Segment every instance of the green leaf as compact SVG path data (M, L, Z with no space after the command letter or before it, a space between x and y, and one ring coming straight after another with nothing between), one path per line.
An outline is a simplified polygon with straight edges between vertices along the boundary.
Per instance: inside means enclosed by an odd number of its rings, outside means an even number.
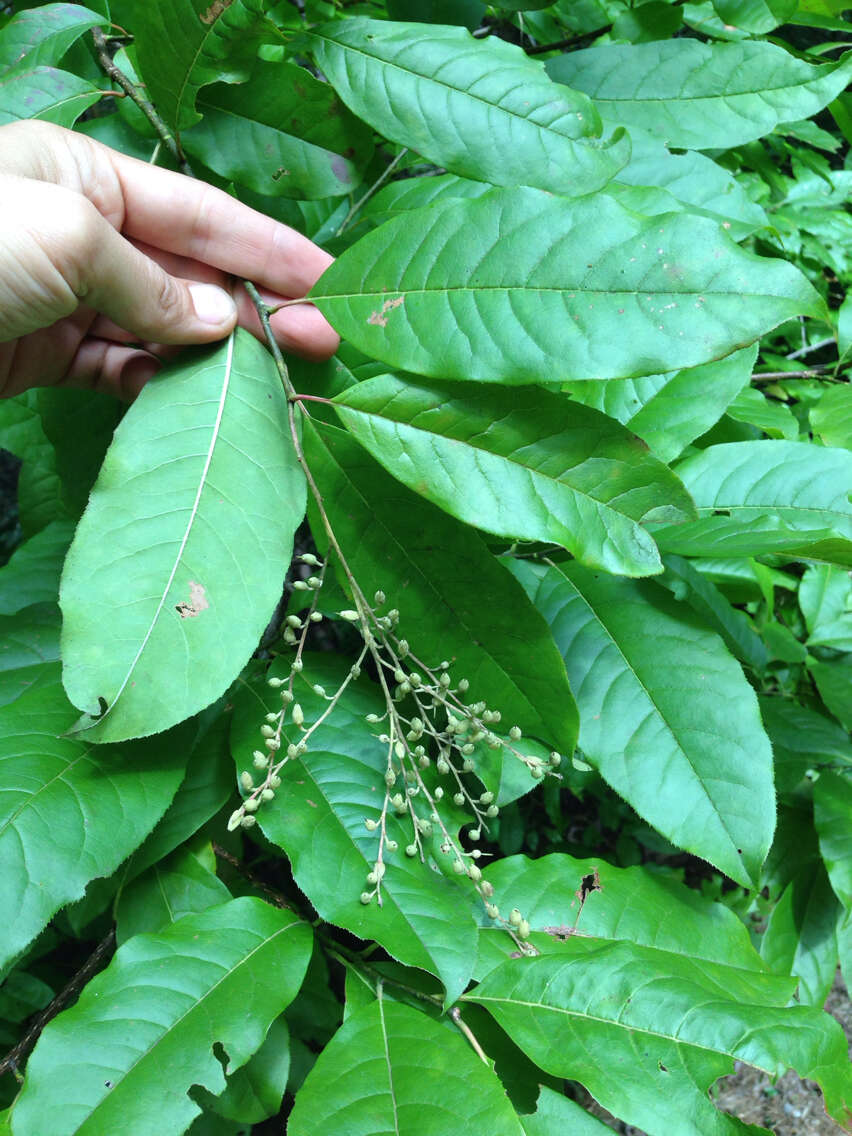
M589 98L550 81L539 62L530 59L517 47L494 37L482 43L462 28L436 25L426 36L418 25L389 23L354 17L312 30L307 41L319 67L348 107L385 137L411 149L453 173L500 185L533 185L552 192L577 195L598 191L629 159L629 143L621 131L607 142L600 142L600 118Z
M608 1136L613 1130L581 1108L577 1103L545 1086L541 1090L536 1113L530 1116L521 1116L521 1120L526 1136L552 1136L557 1132L571 1133L571 1136Z
M753 425L771 438L781 438L789 440L796 440L799 434L799 425L790 408L784 403L770 400L760 391L752 387L744 387L727 407L727 414L736 421Z
M760 672L767 664L766 648L747 615L733 606L725 597L720 590L688 561L670 554L665 560L666 573L659 581L671 590L677 600L685 602L702 618L706 625L719 634L732 654L745 664Z
M739 918L723 904L712 902L669 876L639 865L621 869L600 859L579 859L563 854L552 854L533 860L525 856L506 857L492 863L483 875L494 886L494 901L505 914L516 905L531 925L535 943L558 951L560 942L575 935L593 940L623 941L695 959L701 959L744 971L765 972L765 966L751 944L747 930ZM481 932L482 952L476 972L480 978L501 954L505 958L515 946L503 930ZM779 988L778 1003L783 1005L792 989L785 985ZM769 989L761 980L759 989Z
M5 706L27 692L34 682L47 678L55 681L58 675L60 619L56 603L43 603L27 607L12 615L0 617L0 706Z
M269 1027L297 993L311 953L311 929L289 913L271 907L254 898L240 898L179 921L159 935L138 935L119 949L109 967L88 984L74 1007L59 1015L45 1028L27 1066L26 1082L13 1111L13 1136L41 1136L48 1130L57 1136L87 1136L124 1129L138 1136L179 1136L201 1110L187 1093L194 1084L217 1094L225 1088L225 1072L212 1047L218 1044L226 1051L228 1073L242 1066L260 1046Z
M567 755L573 752L577 727L576 710L562 662L547 627L506 569L494 558L478 534L450 518L394 481L344 432L316 423L305 429L304 443L308 462L318 482L336 536L362 589L369 595L381 588L400 613L400 633L410 639L412 653L434 667L443 659L453 659L452 675L470 681L470 696L501 712L504 723L519 725L525 734L536 737Z
M51 523L16 549L7 563L0 570L0 614L9 615L33 604L55 602L58 596L60 575L64 558L73 535L73 522L58 520Z
M361 181L361 175L373 152L372 133L344 108L328 84L318 81L307 69L288 63L260 62L249 82L232 87L220 83L206 91L197 103L205 118L183 136L184 148L219 174L264 195L318 199L351 193Z
M852 483L852 452L823 448L804 442L760 440L713 445L680 463L676 470L702 514L701 521L654 532L661 550L688 555L724 556L790 552L789 559L805 557L852 564L852 508L846 487Z
M210 1100L204 1090L199 1093L199 1101L221 1116L239 1123L241 1132L245 1131L244 1125L259 1123L279 1113L290 1071L290 1034L285 1018L281 1016L272 1023L264 1042L247 1063L228 1077L226 1090L217 1097Z
M128 862L126 879L131 879L177 848L182 842L190 838L220 810L234 791L233 770L228 742L229 718L220 716L208 729L201 728L185 764L185 775L168 809L150 834Z
M512 568L550 625L577 697L581 720L579 743L586 758L634 809L677 846L699 855L745 886L752 886L770 845L775 822L771 748L760 722L756 698L740 669L717 636L700 625L690 612L652 584L602 576L573 563L547 569L515 561Z
M849 572L830 565L812 565L803 574L798 593L799 602L809 633L807 641L809 646L819 646L847 652L852 651L852 580Z
M622 942L589 945L574 937L561 945L560 954L509 960L490 973L469 999L487 1008L518 1045L548 1073L580 1081L604 1107L614 1108L625 1121L661 1134L742 1132L742 1128L716 1114L706 1089L722 1073L733 1071L732 1057L779 1076L789 1066L821 1084L829 1113L839 1120L852 1096L852 1082L843 1034L837 1022L812 1007L778 1007L742 997L730 967L725 978L711 964Z
M848 776L823 770L814 787L814 816L821 852L833 890L847 911L852 909L852 782Z
M654 193L673 200L680 208L709 217L722 224L732 237L739 240L768 223L765 211L750 198L742 184L727 170L703 154L693 151L673 155L658 139L633 128L631 135L632 151L630 161L618 174L616 180L607 187L607 191L620 187L639 189L653 187ZM622 204L631 205L626 198Z
M762 35L771 31L780 24L786 23L798 7L798 0L713 0L713 6L720 19L725 23L755 35Z
M817 404L810 412L810 420L813 430L827 446L842 447L852 450L852 389L847 385L837 385L826 390Z
M0 31L0 71L55 65L70 47L84 32L95 26L106 22L103 17L83 6L75 3L54 3L19 12Z
M84 112L101 98L103 92L88 81L68 72L49 67L40 66L25 70L16 69L0 80L0 125L27 119L39 119L70 128Z
M85 713L80 725L93 740L106 741L154 733L197 712L221 695L254 650L279 598L292 547L293 534L304 513L305 486L289 433L286 399L270 355L249 333L241 330L221 345L182 358L145 388L119 426L68 555L62 578L64 684L72 701Z
M572 398L615 418L641 437L662 461L670 461L677 457L689 442L707 431L721 416L731 401L749 380L757 351L755 344L721 359L703 365L665 374L634 379L570 383L565 386Z
M691 500L665 466L652 457L638 440L611 419L558 394L532 388L516 390L491 385L437 384L385 375L365 381L335 397L335 408L346 427L394 476L460 520L501 536L560 543L585 563L616 573L645 576L663 569L652 540L638 523L644 518L688 520L695 516Z
M226 885L207 869L189 849L182 848L140 875L121 891L115 911L116 923L116 941L119 946L135 935L162 931L186 915L200 912L229 900L231 895Z
M795 975L799 980L798 999L801 1004L818 1007L823 1006L834 981L838 959L836 929L840 906L832 890L824 867L819 863L806 865L794 877L772 909L761 943L761 955L775 972Z
M69 512L76 517L82 514L115 429L123 414L123 408L114 397L96 391L55 387L39 389L37 402L42 428L46 437L53 446L57 473L62 483L62 498Z
M807 657L807 667L825 705L847 731L852 731L852 654L846 654L829 661L818 660L811 657Z
M67 512L61 502L61 485L57 471L56 453L45 432L38 406L38 394L31 390L22 395L0 402L0 445L23 460L17 486L18 508L21 526L25 536L37 533L53 521L66 518ZM44 599L55 599L54 592Z
M446 986L448 1004L456 1000L469 981L476 953L477 930L471 915L470 902L461 885L403 853L411 838L409 827L389 812L386 832L399 846L397 853L385 853L387 868L382 884L383 905L361 903L360 897L378 854L378 836L366 830L365 819L380 820L385 791L386 751L363 718L367 712L384 712L378 690L365 702L362 693L337 703L333 717L313 734L309 751L298 761L288 762L281 771L282 787L256 814L266 838L285 849L295 880L322 918L365 939L375 939L396 959L436 974ZM253 728L248 732L235 721L235 755L239 768L251 770L251 753L260 740L259 729L266 711L280 707L280 698L266 686L261 691L243 694L243 721L248 716ZM327 707L311 691L308 679L299 681L297 697L309 724ZM289 667L272 667L271 676L289 674Z
M825 765L852 766L852 746L845 731L835 722L814 710L782 698L763 695L759 699L762 718L774 750L776 787L780 793L791 793L799 786L809 770Z
M0 822L0 857L6 868L0 886L0 903L5 914L0 935L0 967L15 959L62 905L80 898L89 880L110 875L146 836L165 811L180 782L186 758L186 734L183 730L157 738L154 742L103 748L62 735L74 716L57 678L54 684L23 695L0 712L0 778L3 812Z
M374 359L432 377L521 383L631 377L696 365L726 354L795 314L821 315L823 302L793 266L744 253L712 221L675 214L645 220L606 197L566 199L526 188L495 190L479 199L449 203L439 212L421 209L393 219L360 240L328 268L309 296L343 336Z
M553 78L592 96L604 119L613 124L639 128L673 147L688 149L727 149L756 139L771 132L777 124L808 118L826 106L845 88L852 73L852 59L848 54L837 63L820 66L811 64L768 42L702 43L696 39L682 38L635 45L609 44L567 54L547 61L547 71Z
M405 178L386 185L367 203L360 213L360 217L379 222L389 219L395 215L428 206L435 206L451 200L478 198L491 191L493 187L485 182L464 178L451 174L443 174L435 176L416 178Z
M325 1136L332 1131L347 1136L376 1136L380 1132L399 1136L447 1136L447 1132L498 1133L502 1136L523 1136L523 1131L496 1075L477 1056L460 1033L450 1033L445 1026L413 1008L381 998L351 1015L322 1053L298 1094L287 1127L292 1136Z
M133 5L133 32L139 67L149 97L168 124L180 131L198 121L200 117L194 106L201 86L217 81L240 82L247 78L256 59L258 45L263 37L273 42L280 41L281 34L265 16L266 3L261 0L174 0L153 0L140 8Z

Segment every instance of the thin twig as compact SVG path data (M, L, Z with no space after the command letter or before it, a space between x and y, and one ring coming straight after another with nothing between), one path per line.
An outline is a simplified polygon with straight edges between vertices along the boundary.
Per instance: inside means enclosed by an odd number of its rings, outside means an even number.
M539 45L528 48L526 52L527 55L536 55L572 47L580 44L584 41L591 40L604 33L613 25L608 25L589 33L585 33L582 35L570 37L547 44Z
M115 944L115 933L112 929L100 942L81 968L70 980L62 990L34 1020L22 1039L12 1048L0 1062L0 1076L10 1071L19 1079L19 1068L35 1046L44 1028L50 1021L70 1004L76 1000L83 987L101 968L105 956L111 952Z
M213 841L212 848L217 858L223 860L234 868L246 881L266 895L274 906L291 911L298 915L302 915L286 897L280 892L268 885L237 858L217 843Z
M825 372L830 369L827 365L821 365L805 370L759 372L753 373L752 378L756 381L765 381L789 378L828 378Z
M109 53L106 38L100 28L94 28L91 33L101 67L105 72L139 108L154 128L163 143L178 164L182 173L193 177L193 171L182 152L175 137L140 87L133 83L115 64Z
M394 158L379 177L366 192L350 209L337 231L337 236L341 235L349 225L352 220L363 207L387 180L403 158L408 152L408 148L403 148Z
M786 358L792 360L800 358L829 346L834 345L836 341L834 337L830 336L811 344L802 346L802 347L789 353Z

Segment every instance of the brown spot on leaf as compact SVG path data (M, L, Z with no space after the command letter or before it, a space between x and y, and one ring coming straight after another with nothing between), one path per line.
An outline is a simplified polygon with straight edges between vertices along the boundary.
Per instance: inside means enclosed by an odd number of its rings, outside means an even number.
M382 306L381 310L372 312L367 321L369 325L385 327L387 324L387 313L400 306L404 301L404 297L401 296L393 300L386 300Z
M189 586L190 594L190 601L180 601L175 608L182 619L194 618L210 607L205 588L200 584L190 580Z
M543 931L558 941L563 942L577 933L576 927L563 924L559 926L548 926L543 928Z
M212 25L231 4L234 0L214 0L208 9L199 15L201 22L208 26Z

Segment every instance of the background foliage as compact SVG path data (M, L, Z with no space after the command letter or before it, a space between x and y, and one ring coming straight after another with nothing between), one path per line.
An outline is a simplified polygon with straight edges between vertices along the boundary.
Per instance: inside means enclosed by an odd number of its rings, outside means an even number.
M849 1124L852 1082L842 1030L821 1008L839 963L852 978L852 394L852 275L850 54L842 0L503 0L99 1L11 5L0 17L0 123L35 117L76 129L140 159L190 171L298 229L339 256L310 295L344 340L328 365L289 360L241 330L220 346L184 353L126 409L85 391L34 390L0 406L0 445L21 459L17 522L4 520L0 582L1 1032L3 1129L13 1136L280 1132L301 1136L600 1133L609 1130L576 1102L578 1084L618 1118L660 1136L731 1136L762 1131L716 1109L711 1086L739 1060L777 1076L790 1067L819 1084L830 1117Z

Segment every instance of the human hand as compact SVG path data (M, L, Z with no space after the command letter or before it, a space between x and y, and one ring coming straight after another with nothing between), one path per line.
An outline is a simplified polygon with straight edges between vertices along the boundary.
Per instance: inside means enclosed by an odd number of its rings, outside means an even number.
M226 289L228 274L254 281L270 304L304 295L333 259L308 239L204 183L127 157L79 133L31 120L0 128L0 396L13 396L31 387L64 384L101 389L131 399L158 369L170 346L206 343L225 337L237 323L260 335L256 311L242 288L234 299ZM307 304L284 308L272 316L271 326L282 347L309 358L324 359L335 352L339 338L316 309Z

